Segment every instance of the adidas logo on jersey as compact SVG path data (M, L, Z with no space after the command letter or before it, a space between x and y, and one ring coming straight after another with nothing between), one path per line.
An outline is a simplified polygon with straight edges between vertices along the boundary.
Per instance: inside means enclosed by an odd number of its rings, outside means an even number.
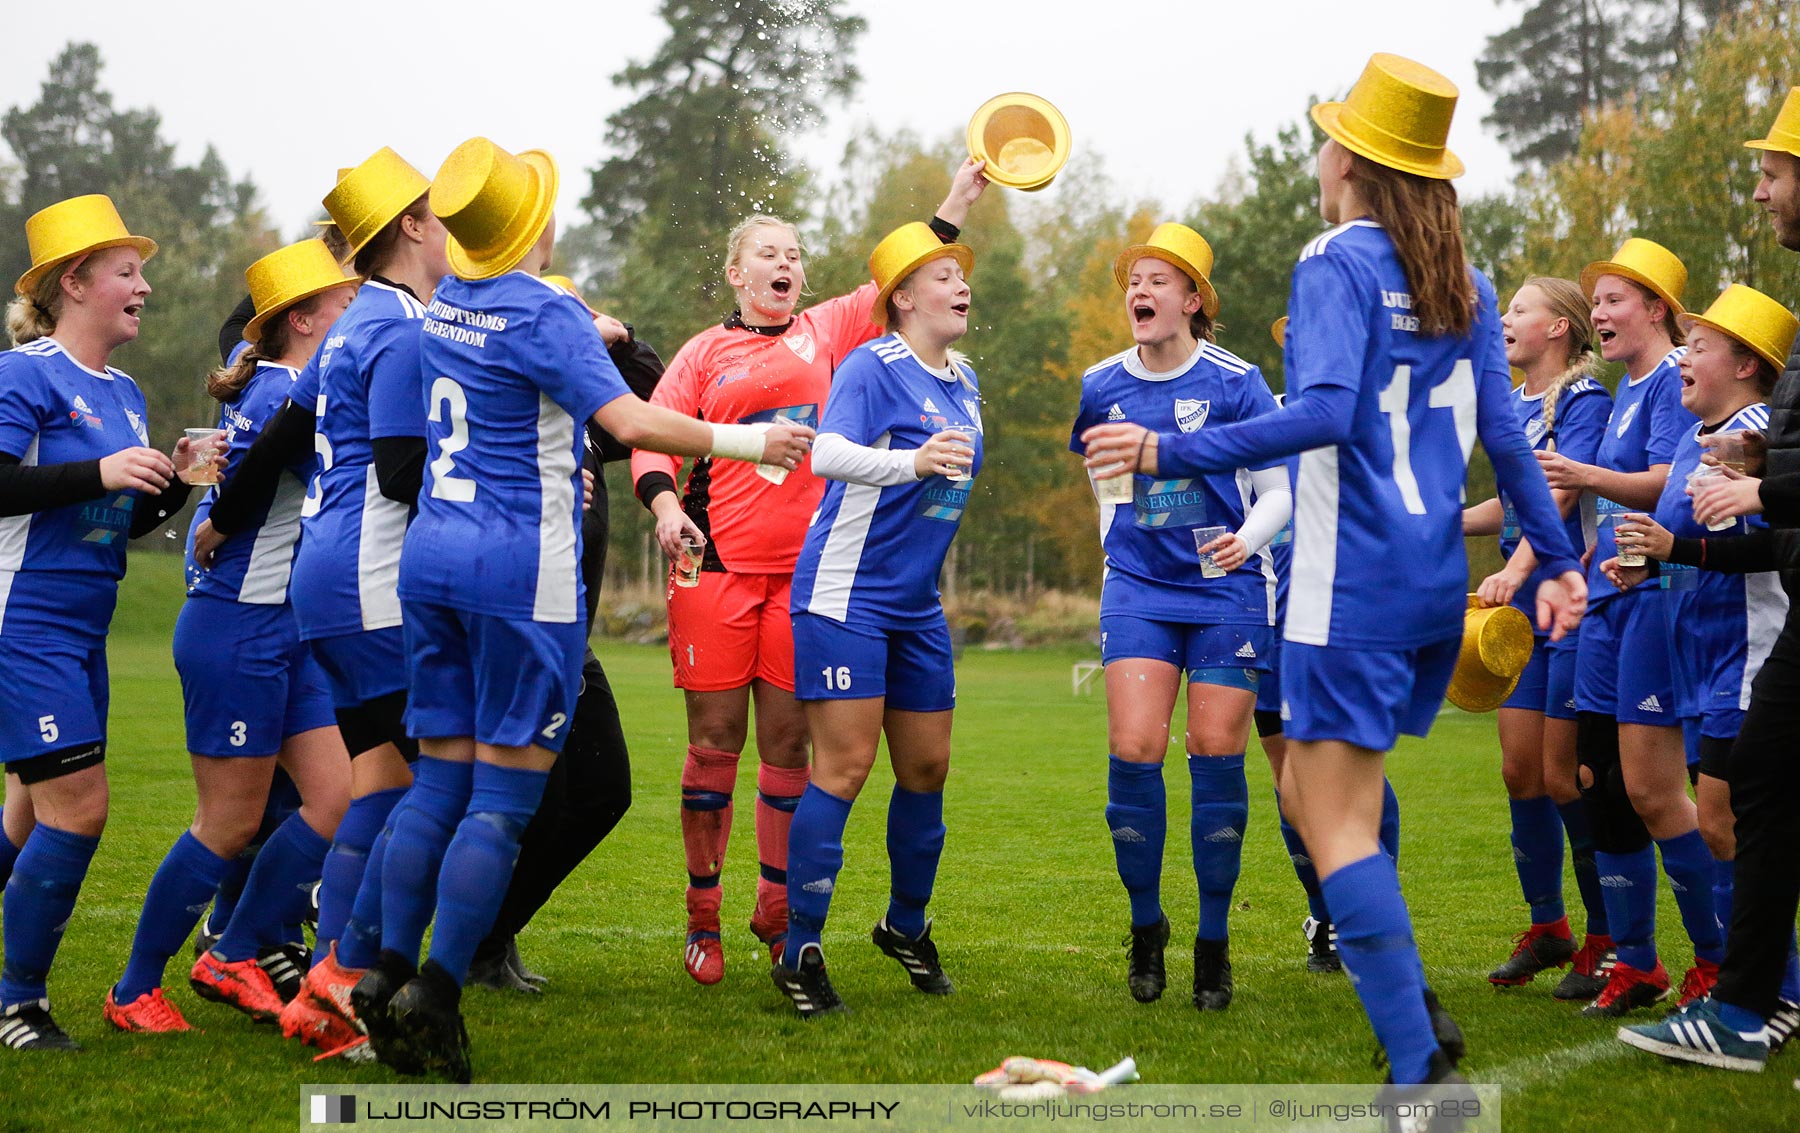
M922 407L925 412L930 413L940 413L942 412L928 396L924 401Z
M1236 658L1255 659L1257 655L1252 644L1246 641L1235 653Z
M1231 827L1224 827L1203 836L1203 841L1210 843L1239 843L1243 840L1240 831Z
M1132 844L1142 844L1148 841L1146 837L1131 827L1112 828L1111 833L1116 842Z
M73 400L73 405L75 409L84 414L92 414L93 410L79 394Z
M1109 409L1107 413L1107 421L1119 421L1124 420L1126 416L1119 404L1115 402Z
M831 878L827 877L805 883L800 887L807 892L817 894L831 894L834 889L834 884Z
M1636 705L1637 711L1661 714L1664 710L1659 700L1655 694L1650 694Z

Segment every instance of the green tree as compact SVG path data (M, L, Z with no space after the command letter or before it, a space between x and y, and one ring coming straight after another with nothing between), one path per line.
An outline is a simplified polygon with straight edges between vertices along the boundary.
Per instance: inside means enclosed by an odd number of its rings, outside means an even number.
M218 409L204 393L202 376L217 363L217 329L244 292L242 268L279 242L255 203L255 190L248 181L235 181L211 146L196 165L177 164L173 145L162 138L160 116L152 109L119 110L100 82L103 63L92 44L70 44L52 63L36 104L9 109L0 121L0 133L17 164L12 175L0 178L0 268L8 281L24 271L31 261L24 234L24 219L45 206L76 195L102 192L112 197L132 230L157 239L161 250L145 271L153 287L139 339L116 354L116 364L134 375L145 390L155 440L166 447L183 427L215 421Z
M589 190L582 202L590 221L565 242L564 259L595 295L630 300L617 308L660 342L680 342L718 317L728 303L720 262L726 234L740 218L756 211L795 215L806 201L807 180L789 156L788 141L821 120L825 107L848 96L859 80L853 52L866 21L842 12L842 0L736 0L729 5L700 0L665 0L660 9L669 34L649 60L628 65L613 80L638 96L608 119L606 140L614 153L591 172Z

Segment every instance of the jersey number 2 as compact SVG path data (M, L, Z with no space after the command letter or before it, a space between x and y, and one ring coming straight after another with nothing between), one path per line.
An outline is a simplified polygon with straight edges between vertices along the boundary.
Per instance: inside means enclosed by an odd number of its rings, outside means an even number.
M468 403L462 387L450 377L438 377L430 390L430 421L436 423L443 419L440 414L441 407L448 405L450 433L440 441L439 456L430 465L433 478L431 497L447 501L467 503L474 500L477 486L474 481L454 475L455 467L454 456L469 445L469 430L467 420Z
M1410 460L1411 426L1407 413L1409 403L1412 367L1400 364L1395 370L1392 380L1379 396L1379 408L1388 418L1394 457L1392 475L1408 513L1425 516L1427 510ZM1476 391L1472 361L1465 358L1457 361L1446 379L1430 389L1429 408L1451 408L1465 469L1472 449L1476 431Z

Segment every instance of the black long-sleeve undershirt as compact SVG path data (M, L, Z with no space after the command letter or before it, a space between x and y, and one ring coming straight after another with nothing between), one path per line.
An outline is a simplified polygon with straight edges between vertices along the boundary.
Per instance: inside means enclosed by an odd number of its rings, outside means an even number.
M317 420L315 411L289 400L274 415L239 461L230 478L221 485L209 517L215 531L229 536L241 529L272 502L284 471L313 452Z
M1669 562L1723 573L1742 574L1774 571L1780 568L1773 534L1768 528L1755 528L1745 535L1726 538L1675 538L1669 558Z
M412 507L416 505L422 486L422 479L428 447L425 438L412 436L372 438L371 445L379 490L385 498Z
M11 517L51 510L100 498L108 494L101 476L99 460L68 462L42 466L25 466L16 455L0 454L0 517ZM156 530L185 506L191 492L189 485L176 479L160 495L144 495L139 497L146 506L134 510L130 532L131 538L140 538Z

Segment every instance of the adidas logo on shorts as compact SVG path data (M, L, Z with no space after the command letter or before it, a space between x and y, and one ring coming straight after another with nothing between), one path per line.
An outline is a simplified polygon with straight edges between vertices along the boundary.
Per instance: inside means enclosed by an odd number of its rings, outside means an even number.
M1257 655L1252 644L1246 641L1236 652L1235 656L1239 658L1255 659Z
M1126 416L1119 404L1115 402L1109 409L1107 413L1107 421L1117 421L1124 420Z
M1655 694L1651 694L1637 704L1637 710L1643 712L1662 713L1664 710Z
M1146 837L1132 827L1121 827L1110 830L1115 841L1123 843L1147 843Z
M834 884L831 878L827 877L805 883L800 887L807 892L817 894L831 894L834 889Z

